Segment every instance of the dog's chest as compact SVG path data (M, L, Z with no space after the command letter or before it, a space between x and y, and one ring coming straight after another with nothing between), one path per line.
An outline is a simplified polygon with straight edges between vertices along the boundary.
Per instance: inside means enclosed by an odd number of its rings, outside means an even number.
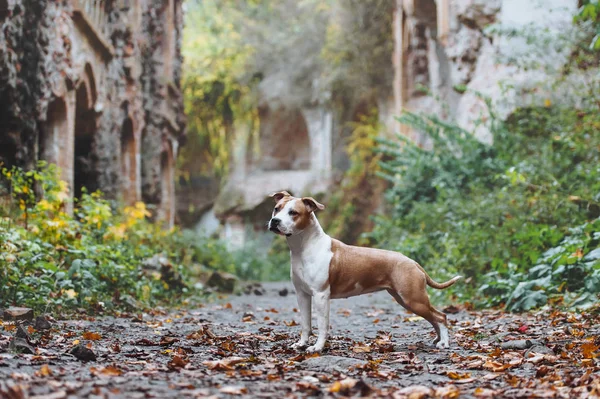
M291 254L291 272L293 283L304 291L311 294L315 292L321 291L327 287L329 276L329 267L333 254L331 250L331 238L327 236L315 242L310 242L300 251Z

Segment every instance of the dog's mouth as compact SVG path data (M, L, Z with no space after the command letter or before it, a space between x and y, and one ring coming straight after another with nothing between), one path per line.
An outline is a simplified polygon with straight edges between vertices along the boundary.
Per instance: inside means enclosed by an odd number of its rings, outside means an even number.
M292 235L281 232L277 227L273 226L275 227L271 227L268 229L278 235L289 237Z

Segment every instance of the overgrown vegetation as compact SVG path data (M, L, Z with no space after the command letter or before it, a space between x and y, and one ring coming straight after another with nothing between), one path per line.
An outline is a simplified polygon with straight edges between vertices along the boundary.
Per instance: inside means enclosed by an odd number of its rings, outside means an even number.
M384 187L383 183L376 175L381 155L373 152L377 144L376 140L383 130L375 110L366 115L360 115L359 121L348 123L352 130L346 150L350 161L350 167L344 174L339 188L329 195L327 199L327 210L320 217L327 233L349 244L359 243L364 240L360 232L372 230L372 222L369 217L377 206Z
M478 141L468 132L432 117L424 117L408 113L401 117L400 121L427 133L433 139L433 149L429 151L416 147L400 136L400 142L384 141L382 150L390 159L382 163L382 176L392 184L386 195L390 208L391 215L378 217L375 230L369 235L381 246L402 251L436 273L442 279L457 274L466 274L468 290L464 285L455 289L454 294L464 299L479 298L482 304L493 305L506 304L510 310L528 309L543 304L548 299L572 305L586 305L596 301L600 286L592 284L600 274L600 263L597 249L600 245L600 138L597 133L600 126L600 119L597 110L579 110L550 107L520 109L505 122L494 119L490 125L495 144L487 145Z
M542 61L532 64L530 58L510 60L509 64L521 70L535 68L544 71L548 79L540 84L549 94L562 93L554 98L533 98L529 106L518 108L506 119L498 115L494 104L486 100L489 115L478 122L491 133L493 144L485 144L455 124L434 117L407 112L399 118L400 122L430 137L431 149L419 148L403 137L393 140L381 140L381 150L384 156L380 174L391 186L385 193L389 212L377 217L374 231L367 235L380 246L402 251L422 264L441 280L461 273L467 277L466 282L452 287L449 292L457 297L486 306L503 306L512 311L528 310L548 303L561 306L584 307L597 303L600 292L600 137L600 99L597 50L598 2L591 0L584 3L575 19L574 30L562 35L563 50L573 49L563 68L551 68ZM537 43L533 37L531 44L540 51L554 43Z
M190 272L199 268L235 271L235 261L222 244L214 240L192 237L177 230L165 230L158 224L147 221L149 212L141 201L130 207L116 208L98 193L85 193L75 202L73 214L67 211L69 204L66 182L58 180L58 169L54 166L41 164L37 170L25 171L17 168L3 169L1 186L8 190L0 195L3 202L0 223L0 306L17 305L39 308L68 309L79 308L96 310L122 308L142 308L161 303L175 304L192 293L203 294L193 288Z
M183 44L185 63L182 83L188 124L188 144L183 148L179 166L183 176L199 174L221 177L227 174L237 142L245 137L257 134L259 127L258 104L272 104L290 109L333 101L356 103L365 98L373 99L389 90L393 69L390 61L393 47L392 34L393 2L382 0L321 1L315 0L294 1L288 0L276 2L260 0L231 1L203 0L187 0L186 5L186 25Z

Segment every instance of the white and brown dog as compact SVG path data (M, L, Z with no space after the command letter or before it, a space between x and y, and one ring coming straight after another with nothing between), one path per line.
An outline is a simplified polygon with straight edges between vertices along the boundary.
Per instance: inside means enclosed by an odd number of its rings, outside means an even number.
M298 198L292 196L287 192L283 191L270 195L277 202L268 225L269 230L277 234L286 236L291 254L291 279L295 287L302 320L301 340L292 346L300 349L307 345L311 331L311 306L313 299L317 315L318 335L316 344L305 349L309 352L320 352L324 347L328 335L329 325L330 299L345 298L386 289L399 304L430 322L438 335L433 343L439 348L450 346L445 314L434 308L430 303L426 288L426 284L433 288L442 289L450 286L462 277L458 276L442 284L434 281L417 262L397 252L347 245L329 236L324 232L315 215L315 211L324 209L323 205L310 197Z

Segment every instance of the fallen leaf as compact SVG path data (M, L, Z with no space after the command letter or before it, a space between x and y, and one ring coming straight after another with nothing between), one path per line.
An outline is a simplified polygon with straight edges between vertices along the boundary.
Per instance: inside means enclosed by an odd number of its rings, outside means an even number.
M361 344L356 344L356 345L352 347L352 351L356 353L366 353L371 352L371 348L369 345Z
M454 385L447 385L449 386L442 387L435 389L435 397L440 398L447 399L451 399L458 398L460 395L460 390Z
M499 396L498 391L486 388L480 387L479 387L474 390L473 395L477 397L491 398L495 398Z
M184 368L189 362L189 360L177 355L175 355L167 364L168 369L177 370Z
M410 386L402 388L394 393L393 397L396 398L425 399L426 398L433 397L434 393L432 389L422 385L417 385L413 386Z
M124 372L114 365L110 365L106 367L101 369L99 369L92 367L91 366L90 371L93 375L112 376L119 376L123 374L123 373Z
M234 370L233 366L240 363L246 362L250 359L239 357L229 357L220 360L214 361L204 361L203 364L207 366L210 370L225 371Z
M466 372L464 373L459 372L455 371L447 371L446 374L448 377L454 380L459 380L466 379L471 377L471 373Z
M595 352L600 348L592 342L587 342L583 344L582 343L581 348L582 354L585 360L586 359L592 359L598 356Z
M98 333L91 332L85 331L87 332L83 332L82 337L87 340L101 340L102 338L100 334Z
M41 366L41 368L34 374L40 377L48 377L53 375L53 373L52 371L47 364L45 364Z
M337 381L330 385L328 389L329 392L333 393L337 393L346 390L348 390L354 387L358 381L354 379L350 378L346 378L346 379L339 381Z
M246 394L248 393L248 389L246 387L242 386L225 386L221 388L218 390L222 393L233 395L241 395Z

